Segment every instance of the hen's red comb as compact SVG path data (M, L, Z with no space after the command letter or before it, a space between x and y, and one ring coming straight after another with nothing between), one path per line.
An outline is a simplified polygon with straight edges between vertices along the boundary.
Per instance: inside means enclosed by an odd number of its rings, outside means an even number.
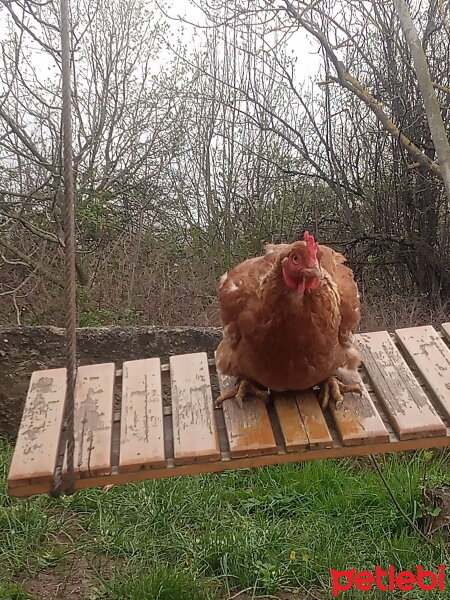
M315 241L314 236L310 235L308 231L305 231L304 236L304 240L306 243L309 253L311 259L316 260L317 258L318 243Z

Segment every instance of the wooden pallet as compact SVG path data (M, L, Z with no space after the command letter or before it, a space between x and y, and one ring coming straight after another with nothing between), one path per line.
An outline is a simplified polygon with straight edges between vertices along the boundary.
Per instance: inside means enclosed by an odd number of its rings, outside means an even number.
M361 373L364 393L361 397L348 393L340 409L331 406L324 416L313 391L275 395L274 402L267 406L262 400L248 399L241 410L234 401L226 401L221 409L214 408L214 396L233 382L216 373L214 362L203 353L172 356L168 365L162 365L159 358L125 362L119 371L113 363L83 366L78 369L75 415L76 444L75 449L76 488L80 488L291 462L398 451L450 445L450 351L445 340L450 340L450 322L442 326L442 335L430 326L397 330L394 339L386 331L357 336L365 360ZM50 492L56 464L66 465L60 450L64 445L63 408L65 388L65 368L33 372L8 479L9 495L22 497Z

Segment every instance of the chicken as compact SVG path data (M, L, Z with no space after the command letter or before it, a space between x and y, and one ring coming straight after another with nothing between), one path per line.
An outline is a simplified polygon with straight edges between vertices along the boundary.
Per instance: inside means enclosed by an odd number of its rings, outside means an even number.
M218 397L218 404L232 397L241 405L245 395L268 397L268 391L306 390L317 385L321 387L320 395L322 407L326 408L330 398L338 403L344 399L342 394L350 391L361 393L356 371L360 361L360 355L352 336L360 321L360 300L352 270L345 265L345 256L326 246L317 244L313 236L305 231L304 240L291 244L265 245L265 255L244 261L222 276L219 286L219 304L224 336L217 349L216 362L221 373L237 377L237 386Z

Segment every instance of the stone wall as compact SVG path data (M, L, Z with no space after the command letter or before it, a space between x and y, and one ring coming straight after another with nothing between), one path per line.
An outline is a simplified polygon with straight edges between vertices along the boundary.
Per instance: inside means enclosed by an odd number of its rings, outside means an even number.
M19 426L30 375L35 370L65 366L65 333L63 329L51 327L15 327L0 327L0 435L15 437ZM200 328L113 327L83 328L77 331L79 365L106 362L115 362L118 367L125 360L159 356L166 362L171 354L206 351L211 358L221 337L220 329Z

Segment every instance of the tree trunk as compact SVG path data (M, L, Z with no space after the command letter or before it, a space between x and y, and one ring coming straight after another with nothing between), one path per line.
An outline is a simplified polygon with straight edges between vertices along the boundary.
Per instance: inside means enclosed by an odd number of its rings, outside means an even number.
M419 85L423 99L427 117L433 141L439 161L439 167L449 200L450 200L450 147L443 122L439 104L435 94L429 71L425 54L405 0L393 0L394 4L400 23L402 29L412 56Z

